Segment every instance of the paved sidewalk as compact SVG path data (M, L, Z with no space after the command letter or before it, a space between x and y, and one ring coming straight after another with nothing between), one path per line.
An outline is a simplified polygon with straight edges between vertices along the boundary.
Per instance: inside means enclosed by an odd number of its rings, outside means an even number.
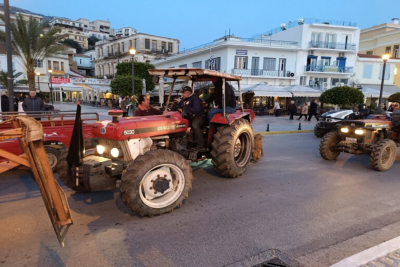
M302 118L301 120L297 120L297 115L294 120L289 120L289 116L282 116L278 117L265 115L267 116L256 116L255 120L253 123L253 128L255 132L267 132L267 128L269 123L269 132L279 132L298 131L299 127L299 123L301 123L301 130L313 130L316 123L315 117L310 122L306 121ZM82 112L97 112L101 120L109 119L108 112L109 109L98 107L94 107L87 105L81 105L82 109ZM76 104L68 103L64 103L62 104L54 104L54 108L60 110L76 110Z

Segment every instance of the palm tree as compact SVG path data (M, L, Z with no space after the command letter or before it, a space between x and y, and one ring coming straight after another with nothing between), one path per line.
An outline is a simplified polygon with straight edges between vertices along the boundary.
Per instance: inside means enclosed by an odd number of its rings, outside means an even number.
M0 71L0 85L4 87L8 90L8 73L3 71ZM15 79L22 75L22 72L15 73L16 70L13 70L14 83L12 84L15 86L17 86L21 84L26 84L27 81L25 80L18 80L18 81Z
M45 30L45 24L39 22L31 16L28 20L25 20L21 14L16 15L16 22L11 23L12 46L14 50L20 57L27 73L28 82L29 86L29 90L35 90L35 64L36 60L41 60L54 54L66 50L65 46L59 43L63 39L63 35L57 34L61 31L59 27L54 27L48 30ZM5 42L5 32L0 30L0 41ZM4 16L0 14L0 19L4 21Z

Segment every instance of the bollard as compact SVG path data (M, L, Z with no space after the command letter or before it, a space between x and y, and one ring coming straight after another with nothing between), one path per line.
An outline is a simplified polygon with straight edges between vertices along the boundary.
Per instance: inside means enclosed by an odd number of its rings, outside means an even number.
M269 124L267 124L267 128L266 131L269 132Z
M301 123L299 123L298 131L299 130L301 130Z

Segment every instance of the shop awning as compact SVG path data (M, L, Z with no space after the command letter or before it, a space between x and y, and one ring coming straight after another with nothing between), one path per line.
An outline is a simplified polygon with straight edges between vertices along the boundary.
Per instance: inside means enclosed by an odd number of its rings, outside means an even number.
M361 90L363 93L365 97L379 98L380 92L380 90L378 90L368 87L364 87L363 85L363 88ZM382 98L388 98L391 94L384 91L382 93Z
M109 94L110 92L111 94L111 88L110 86L102 85L96 85L88 84L88 86L97 90L101 93L106 93L107 90Z
M61 88L65 91L80 92L82 92L83 88L79 86L74 85L70 83L65 83L67 84L53 84L53 88Z
M322 93L322 91L306 86L292 85L294 86L290 86L283 88L286 90L287 90L292 93L296 97L319 97Z
M243 93L254 93L255 96L259 96L276 97L292 97L292 95L290 92L284 91L268 91L254 90L250 90L246 89Z
M384 93L388 93L389 95L400 92L400 88L398 86L394 85L384 85L383 87L383 91ZM361 87L364 88L368 88L373 89L379 91L380 91L380 85L362 84L361 83Z

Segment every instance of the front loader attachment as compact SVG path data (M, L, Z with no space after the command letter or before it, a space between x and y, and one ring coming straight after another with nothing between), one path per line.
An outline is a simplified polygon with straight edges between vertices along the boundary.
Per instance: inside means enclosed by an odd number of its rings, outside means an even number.
M46 154L43 143L43 129L41 124L33 118L25 116L17 116L0 123L1 124L10 123L13 127L13 129L0 132L0 141L13 138L18 138L22 150L24 154L18 156L0 149L0 155L8 160L0 162L0 174L21 165L30 168L41 193L44 202L55 232L61 246L64 247L64 241L70 226L73 224L67 200L65 194L55 179Z

